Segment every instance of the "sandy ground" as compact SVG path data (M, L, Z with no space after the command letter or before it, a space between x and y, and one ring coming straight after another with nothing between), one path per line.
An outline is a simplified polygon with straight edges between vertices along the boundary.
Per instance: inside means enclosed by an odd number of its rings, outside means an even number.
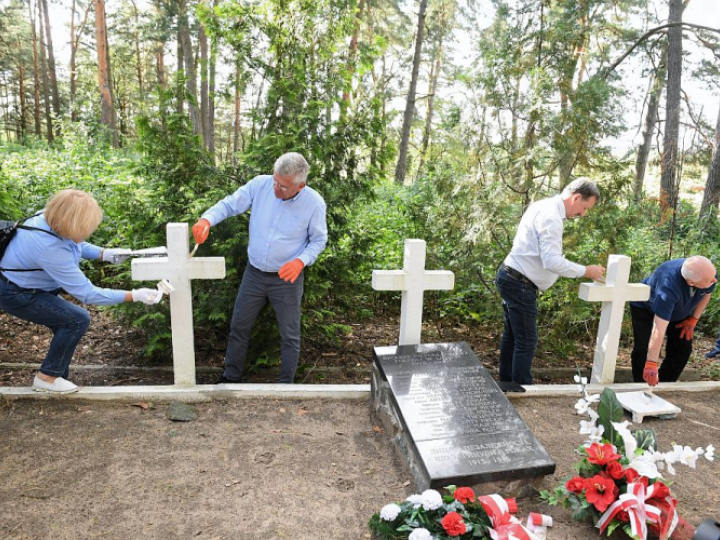
M369 539L366 524L371 514L389 502L402 499L413 492L410 476L388 443L387 435L371 421L367 400L354 401L245 399L198 405L199 419L188 423L171 422L165 416L167 405L160 404L148 410L125 404L78 403L59 399L51 401L0 401L0 539L231 539L235 540L286 539ZM512 401L559 466L556 475L545 479L543 488L550 488L571 474L576 458L573 450L582 442L573 408L575 397L518 399ZM658 431L662 450L668 450L672 441L693 446L720 445L719 396L714 393L665 395L684 410L679 419L644 422ZM672 488L680 500L680 514L694 525L709 517L720 518L720 466L703 460L694 471L681 466ZM550 540L598 538L593 528L572 522L563 511L530 499L521 502L520 514L539 510L555 517Z

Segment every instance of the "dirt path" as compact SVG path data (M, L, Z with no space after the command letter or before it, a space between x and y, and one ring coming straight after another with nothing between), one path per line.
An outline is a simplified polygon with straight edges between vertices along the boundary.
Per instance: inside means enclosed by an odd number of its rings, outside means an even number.
M146 539L171 540L184 539L250 540L269 539L345 540L370 538L365 525L371 514L388 502L402 499L413 492L409 476L387 443L387 435L371 423L367 401L285 401L251 399L198 405L198 421L174 424L165 418L166 404L147 411L131 405L50 401L17 401L0 404L0 537L11 539L54 540L96 538L125 540ZM519 399L512 401L559 466L556 476L545 480L544 487L549 488L573 472L574 448L582 442L573 408L575 397ZM720 396L711 393L667 395L684 410L682 416L674 420L648 422L658 430L662 450L668 450L672 441L696 447L720 443L720 425L717 418ZM694 525L706 517L720 518L720 466L702 461L694 472L681 466L672 489L679 498L682 515ZM550 540L597 539L594 529L574 523L559 509L548 509L536 500L521 503L521 515L531 510L548 512L556 517Z

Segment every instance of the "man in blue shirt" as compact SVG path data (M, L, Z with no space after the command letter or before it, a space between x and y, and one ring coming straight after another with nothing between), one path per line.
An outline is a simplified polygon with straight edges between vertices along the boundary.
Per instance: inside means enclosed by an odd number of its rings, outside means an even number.
M645 381L651 386L655 386L660 382L673 382L678 380L692 352L692 340L695 326L706 307L717 282L717 274L714 266L706 257L694 256L686 259L676 259L663 263L647 278L642 281L651 287L650 300L643 302L631 302L631 310L634 340L634 347L631 354L633 378L635 382ZM659 356L665 334L667 336L666 357L658 370Z
M241 382L251 331L259 312L269 300L275 310L281 338L281 383L293 383L300 351L300 310L304 284L303 268L315 262L327 243L326 205L322 197L305 183L310 166L299 153L287 153L278 158L274 166L274 174L258 176L206 211L192 229L196 243L201 244L207 239L210 229L227 218L241 214L251 209L249 228L248 259L234 307L225 359L225 368L220 383Z

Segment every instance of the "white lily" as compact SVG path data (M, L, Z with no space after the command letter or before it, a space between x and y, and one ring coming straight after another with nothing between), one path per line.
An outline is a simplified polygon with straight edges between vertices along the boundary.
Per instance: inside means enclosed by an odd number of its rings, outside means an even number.
M709 445L706 447L705 454L705 458L710 461L714 461L714 453L715 449L713 445Z
M637 442L628 428L630 422L626 420L621 423L617 423L613 422L612 424L616 431L623 441L625 449L625 456L629 461L633 461L637 447Z
M588 440L582 445L586 448L589 448L592 444L597 443L601 443L604 430L604 426L600 425L602 426L597 426L593 428L590 432L588 436Z
M699 456L697 452L688 446L684 446L681 453L679 461L683 464L691 468L696 468L696 463Z

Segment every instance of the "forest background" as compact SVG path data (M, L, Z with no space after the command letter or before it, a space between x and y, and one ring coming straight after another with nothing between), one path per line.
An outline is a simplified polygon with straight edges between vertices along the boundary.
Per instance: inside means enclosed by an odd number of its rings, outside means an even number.
M720 264L718 209L720 189L720 8L711 0L119 0L0 0L0 219L17 219L39 210L54 191L70 187L92 191L105 211L105 219L90 241L100 245L138 248L164 245L166 222L194 223L204 210L256 175L270 173L275 159L286 151L301 151L311 164L309 184L323 195L328 205L329 243L307 278L302 332L317 343L341 341L352 323L398 315L399 293L375 293L370 286L371 269L402 267L403 239L420 238L427 241L428 269L451 269L457 277L454 291L426 294L424 318L441 328L462 324L497 338L502 330L501 304L493 283L495 271L508 252L522 212L531 201L554 194L575 177L588 176L600 183L603 199L584 220L566 222L565 256L580 263L604 265L612 253L632 256L632 280L639 281L666 259L701 254ZM247 215L216 226L198 256L224 256L229 270L226 280L194 282L195 327L206 343L224 343L241 270L246 263ZM594 342L599 307L577 299L577 280L562 279L540 299L541 355L559 358L575 353L580 345ZM168 304L151 311L128 305L114 309L123 323L141 326L148 334L146 354L156 356L170 350ZM257 324L252 342L257 363L273 363L278 338L271 310ZM88 262L85 270L96 285L131 288L129 265L111 267ZM712 300L698 330L714 337L720 323L720 301ZM631 332L626 319L623 340Z

